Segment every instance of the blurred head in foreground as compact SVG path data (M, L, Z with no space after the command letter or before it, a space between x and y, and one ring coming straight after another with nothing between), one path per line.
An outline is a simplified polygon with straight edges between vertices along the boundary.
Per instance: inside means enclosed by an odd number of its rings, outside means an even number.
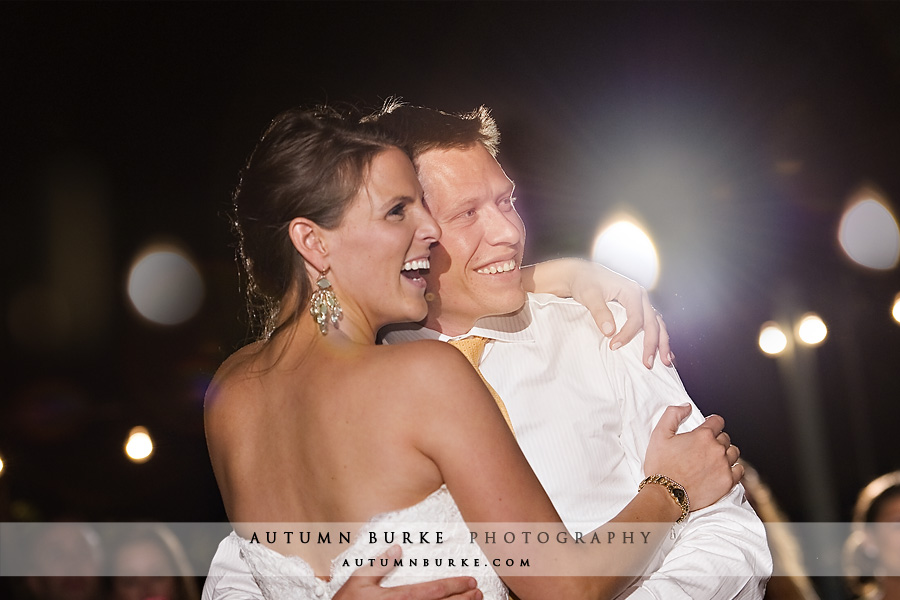
M113 544L110 553L112 581L110 600L194 600L199 597L197 584L193 577L189 561L181 544L173 533L163 525L146 523L138 525Z
M844 546L844 560L848 585L859 598L878 598L884 600L900 599L900 471L895 471L878 477L863 488L858 497L853 516L854 530Z
M29 563L25 584L30 595L39 600L92 600L100 598L102 590L100 572L103 560L101 541L97 532L86 523L64 522L47 523L33 539L27 556Z

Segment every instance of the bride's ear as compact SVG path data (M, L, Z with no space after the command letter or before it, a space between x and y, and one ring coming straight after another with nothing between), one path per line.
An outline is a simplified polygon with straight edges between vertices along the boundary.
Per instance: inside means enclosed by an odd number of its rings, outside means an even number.
M293 246L309 265L319 272L325 271L328 253L322 230L317 224L306 218L299 217L294 219L289 223L288 232Z

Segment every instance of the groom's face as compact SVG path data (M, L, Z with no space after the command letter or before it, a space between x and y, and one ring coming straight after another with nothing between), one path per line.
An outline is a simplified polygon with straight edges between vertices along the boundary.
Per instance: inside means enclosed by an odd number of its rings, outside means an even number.
M449 335L459 335L469 330L476 320L484 316L509 313L520 309L525 301L520 272L525 236L524 225L514 206L514 185L493 156L479 143L465 149L429 150L415 160L426 203L443 232L440 243L432 248L430 273L426 277L428 289L435 297L430 304L426 325Z

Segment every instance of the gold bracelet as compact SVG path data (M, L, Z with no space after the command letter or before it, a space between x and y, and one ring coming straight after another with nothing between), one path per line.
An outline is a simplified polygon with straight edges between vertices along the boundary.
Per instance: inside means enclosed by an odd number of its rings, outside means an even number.
M677 519L676 523L681 523L686 519L690 511L690 502L685 489L682 485L663 475L659 474L646 477L639 485L639 492L647 483L658 484L666 488L673 500L678 504L682 511L681 516Z

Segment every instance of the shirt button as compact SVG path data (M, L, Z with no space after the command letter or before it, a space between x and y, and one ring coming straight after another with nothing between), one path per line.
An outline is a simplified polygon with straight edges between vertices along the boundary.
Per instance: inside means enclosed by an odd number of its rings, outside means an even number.
M318 597L322 597L325 593L325 589L323 584L321 583L317 583L315 589L315 595Z

